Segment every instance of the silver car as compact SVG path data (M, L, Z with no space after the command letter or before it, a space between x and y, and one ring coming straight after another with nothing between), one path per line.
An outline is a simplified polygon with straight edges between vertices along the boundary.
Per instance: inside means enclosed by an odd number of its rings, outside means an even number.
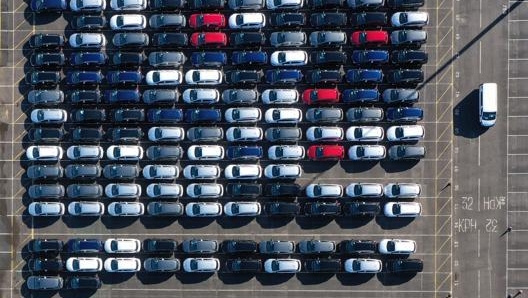
M73 201L68 206L68 214L75 216L100 216L104 214L105 209L104 204L100 202L88 201Z
M158 51L154 52L151 52L148 57L149 64L154 67L167 67L171 66L174 67L178 67L185 63L186 59L185 55L181 52L165 52Z
M343 111L339 108L311 108L306 111L306 119L311 122L316 123L333 123L341 121L343 118Z
M28 211L30 215L35 216L60 216L64 215L65 207L63 203L53 202L32 202L28 207Z
M271 46L278 47L297 47L305 45L307 41L307 37L304 32L292 31L283 31L281 32L275 32L271 33L270 38L270 42Z

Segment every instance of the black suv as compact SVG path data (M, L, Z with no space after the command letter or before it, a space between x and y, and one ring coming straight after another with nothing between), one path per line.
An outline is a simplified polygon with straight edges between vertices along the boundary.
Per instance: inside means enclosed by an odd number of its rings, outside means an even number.
M300 185L293 183L277 183L275 184L270 184L266 185L265 192L266 196L277 197L295 197L300 195L301 189Z
M61 78L60 74L59 72L51 71L31 71L26 74L25 78L25 82L30 85L37 86L42 86L40 85L48 86L52 86L56 85L60 82Z
M378 27L387 25L388 19L386 13L382 12L362 12L360 13L353 13L350 17L351 21L351 25L357 27Z
M95 104L101 102L101 94L99 90L76 90L70 93L70 101L74 104L82 104L86 103Z
M80 109L78 110L74 110L71 114L71 120L74 122L104 122L106 119L106 113L104 109Z
M65 39L63 35L57 34L34 34L29 40L29 44L31 48L56 48L64 46L65 42Z
M143 109L132 109L126 108L128 109L121 109L113 110L112 112L114 121L117 122L143 122L145 119L145 114Z
M120 128L113 128L108 131L108 135L110 140L114 142L137 142L142 139L143 133L141 129L142 128L122 127Z
M163 47L176 47L187 46L188 44L188 38L187 34L183 33L155 33L152 38L152 41L154 46Z
M230 71L225 72L225 79L226 83L231 84L239 84L258 83L261 81L262 77L262 72L254 70L234 70Z
M230 36L230 40L231 46L237 47L250 46L257 46L264 45L264 44L266 40L264 33L258 32L238 32L236 33L232 33Z
M169 239L146 239L143 244L143 250L146 252L173 252L177 250L178 244L176 241Z
M260 272L262 268L262 261L258 259L242 259L238 258L240 259L228 259L225 264L225 267L228 272L242 272L246 273L255 272Z
M105 17L103 16L87 15L83 15L81 16L77 16L73 17L71 22L70 24L73 29L78 30L97 30L102 29L106 26L107 22Z
M98 289L100 288L102 284L99 278L98 277L84 276L74 276L72 277L71 277L66 280L65 287L71 289Z
M268 202L264 204L264 209L267 215L272 216L278 216L293 217L299 214L300 210L300 206L299 203L295 202Z
M146 56L142 53L126 52L118 52L112 55L112 64L118 66L139 66L143 64L146 60Z
M345 240L340 243L340 249L341 253L346 254L371 254L376 253L378 245L379 244L375 241L369 240Z
M43 128L34 128L29 131L28 136L29 140L33 142L59 142L64 138L65 132L62 128L45 128L41 127Z
M392 63L397 64L414 64L418 65L427 63L428 61L428 53L424 51L420 50L396 50L391 53L391 59Z
M248 252L246 253L256 252L257 248L257 244L255 241L251 240L226 240L222 242L222 250L226 253L239 253Z
M47 67L60 66L64 65L65 61L65 57L63 53L33 53L30 57L30 62L32 66L36 67L47 66Z
M61 260L59 259L46 259L39 258L35 259L30 259L28 262L28 267L30 271L37 272L61 272L63 269L63 264Z
M317 65L324 65L328 64L341 65L345 64L347 60L347 56L345 52L337 51L315 51L311 53L310 58L310 62Z
M98 142L102 139L103 135L102 129L98 128L76 127L72 132L72 141L79 142L86 142L93 143Z
M98 253L103 251L103 241L96 239L84 239L79 238L75 239L71 239L67 242L65 246L65 250L70 253L76 253L74 254L83 253Z
M315 272L324 273L322 272L329 273L336 273L341 271L341 267L342 267L340 259L321 259L317 258L319 259L308 259L304 261L304 267L306 271L317 273Z
M329 12L324 12L320 13L315 13L311 15L310 20L310 24L314 27L318 28L323 27L337 27L346 26L348 22L347 18L346 13Z
M224 8L225 4L225 0L189 0L188 3L189 8L197 10L202 9L219 9Z
M34 239L28 244L28 248L29 252L36 253L59 253L62 249L64 245L63 241L56 239Z
M378 215L381 209L379 203L375 202L346 202L343 207L343 211L344 215L349 216L369 216L373 217Z
M301 13L275 13L270 15L270 22L272 26L279 27L295 27L304 26L306 23L306 19L305 14Z
M244 197L255 198L261 195L262 193L262 187L260 184L246 183L229 183L226 187L226 193L231 196L234 197Z
M307 71L305 78L308 84L309 83L313 84L326 83L335 83L333 84L340 83L342 80L342 76L341 71L337 70L317 69L313 69L315 70Z
M405 272L409 273L414 272L419 272L423 271L423 264L422 260L418 259L399 259L397 260L391 260L385 261L384 265L386 270L386 271L396 273L396 272L400 273Z

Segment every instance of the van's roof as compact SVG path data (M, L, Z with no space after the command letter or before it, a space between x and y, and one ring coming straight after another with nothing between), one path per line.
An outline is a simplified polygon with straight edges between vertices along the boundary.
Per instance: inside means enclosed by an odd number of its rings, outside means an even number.
M486 94L486 98L481 99L483 100L483 107L482 107L484 112L497 112L497 84L495 83L482 83L481 88L482 94Z

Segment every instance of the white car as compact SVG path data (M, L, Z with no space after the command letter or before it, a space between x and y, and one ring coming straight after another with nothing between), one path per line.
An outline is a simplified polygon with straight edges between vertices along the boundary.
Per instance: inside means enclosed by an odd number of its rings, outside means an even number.
M139 160L143 158L144 152L142 146L132 145L112 145L107 148L106 154L109 160Z
M421 215L422 207L420 203L416 202L388 202L384 207L384 215L388 217L417 217Z
M262 174L262 170L260 166L255 164L237 164L233 165L228 165L224 170L224 174L227 179L250 179L252 180L260 178Z
M105 195L109 198L121 198L134 199L141 196L141 187L139 184L131 183L110 183L105 186Z
M112 9L113 10L120 11L127 10L132 11L136 11L145 10L147 7L147 0L110 0L110 5Z
M317 126L313 126L308 128L306 132L306 136L309 141L339 141L343 140L344 134L342 127L329 127Z
M142 30L146 28L147 21L145 16L138 14L126 14L122 15L113 15L110 19L110 26L112 30Z
M135 253L140 252L141 248L141 241L137 239L119 238L108 238L104 243L104 248L107 253Z
M379 243L378 247L381 254L410 254L416 252L417 247L416 242L412 240L398 239L382 239Z
M65 110L61 109L35 109L31 111L30 117L32 122L37 124L40 123L56 123L58 124L63 123L67 121L67 113Z
M228 203L224 205L224 213L228 216L256 216L260 215L261 211L261 207L260 203L256 202L228 202Z
M68 213L73 216L100 216L104 214L105 208L104 204L100 202L88 201L73 201L68 206Z
M144 214L144 206L142 203L136 202L113 202L108 205L108 213L112 216L140 216Z
M155 179L175 179L179 177L179 170L178 166L174 165L146 165L143 169L142 174L143 172L143 177L150 180Z
M383 196L383 185L378 183L352 183L347 186L345 191L347 196L353 198L362 197L375 198L379 198Z
M240 108L228 108L225 112L225 120L229 123L255 123L261 120L262 114L261 110L258 108L246 107Z
M299 160L304 158L305 154L305 148L301 146L297 145L273 145L268 150L268 158L272 160Z
M274 108L270 109L267 109L265 113L265 119L266 123L298 123L302 121L303 114L301 110L296 108Z
M382 261L377 259L357 258L352 258L346 260L344 264L344 271L351 273L364 273L371 274L378 273L382 271Z
M424 138L425 130L423 126L419 125L403 125L401 126L392 126L387 129L387 137L388 141L411 141L420 140Z
M218 70L210 69L194 69L186 72L185 76L185 80L187 84L194 85L198 84L201 85L217 85L222 83L223 75L222 71Z
M265 27L266 23L266 16L262 13L235 13L230 16L228 20L229 27L232 29L259 29Z
M271 10L282 9L286 9L290 10L302 8L303 4L303 0L266 0L266 7Z
M219 102L220 98L220 94L218 90L214 89L198 89L194 88L192 89L187 89L183 92L182 96L184 103L195 104L211 104Z
M265 176L270 179L293 179L300 178L302 174L302 169L300 165L290 164L273 164L266 166L264 172Z
M308 55L306 51L294 50L288 50L284 51L276 51L271 54L270 61L272 66L305 66L308 62Z
M69 147L66 152L67 156L71 160L97 160L102 159L104 155L104 151L101 146L91 145L75 145Z
M192 198L220 198L223 194L223 188L222 184L210 183L192 183L187 186L186 191L187 195Z
M26 151L26 156L29 160L34 161L57 161L61 159L63 155L63 149L58 146L29 146Z
M145 79L147 85L181 85L183 76L181 71L177 70L152 70L147 72Z
M350 147L348 151L348 155L351 160L380 160L385 158L386 154L386 148L381 145L355 145Z
M297 90L293 89L266 89L261 95L262 102L266 104L293 104L298 102L300 96Z
M226 138L228 142L239 142L243 141L248 142L256 142L262 140L263 136L263 130L259 127L229 127L226 132Z
M33 216L60 216L64 215L65 207L63 203L53 202L32 202L28 207L28 213Z
M104 262L104 268L106 272L114 273L115 272L137 272L141 270L141 263L140 259L136 258L107 258Z
M100 12L106 9L106 0L70 0L70 7L72 11L77 12Z
M98 272L102 270L103 266L103 262L100 258L94 257L69 257L66 262L66 269L70 272Z
M347 129L346 134L346 138L348 141L363 142L374 142L381 141L384 136L384 131L382 127L376 126L352 126Z
M306 190L306 195L310 198L341 198L343 194L343 188L341 185L337 184L318 184L312 183L307 186L305 192Z
M70 46L73 48L101 48L107 45L107 41L105 37L102 33L75 33L70 36L68 41Z
M220 173L221 171L219 166L215 165L187 165L183 170L183 174L186 179L216 179L220 177Z
M183 196L183 186L179 184L171 183L152 183L147 186L146 190L146 194L151 198L179 198Z
M187 216L192 217L216 217L222 215L222 204L215 202L190 202L185 207L185 212Z
M390 183L384 186L384 194L389 198L416 198L420 195L421 191L421 185L414 183Z
M185 137L184 129L181 127L151 127L148 131L147 135L149 140L155 142L165 141L176 142L182 141Z
M216 258L186 258L183 262L183 268L185 272L193 273L194 272L215 272L219 270L220 268L220 261Z
M265 272L270 273L295 273L300 272L301 268L301 261L297 259L267 259L264 263L264 268Z
M392 15L391 19L391 23L393 27L422 27L428 25L429 18L429 14L427 12L413 11L407 12L398 12Z
M225 152L223 146L217 145L193 145L188 148L187 153L187 157L191 160L220 160L224 158Z

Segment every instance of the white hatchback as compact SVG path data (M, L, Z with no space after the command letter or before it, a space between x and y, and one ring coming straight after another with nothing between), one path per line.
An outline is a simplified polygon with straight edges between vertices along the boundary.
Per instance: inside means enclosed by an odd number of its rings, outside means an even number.
M185 136L184 129L181 127L151 127L148 131L148 138L150 141L157 142L163 141L178 142L183 140Z
M192 198L220 198L223 194L223 188L222 184L212 183L192 183L187 186L186 191L187 195Z
M309 184L306 188L306 195L310 198L341 198L343 194L343 188L341 185L337 184L322 184L318 183L320 184Z
M252 180L260 178L262 174L262 170L260 166L255 164L237 164L233 165L229 165L224 169L224 174L227 179L250 179Z
M384 194L389 198L416 198L420 195L421 191L421 185L414 183L390 183L384 186Z
M193 145L188 148L187 153L187 157L191 160L220 160L224 158L225 152L223 146L217 145Z
M181 85L183 76L181 71L177 70L152 70L147 72L145 79L147 85L155 85L153 86L162 85Z
M383 185L378 183L350 183L346 188L346 195L353 198L359 197L378 198L383 196Z
M255 123L261 120L262 114L261 110L258 108L246 107L240 108L228 108L225 112L224 116L226 121L229 123Z
M103 158L104 152L101 146L91 145L75 145L69 147L66 152L67 156L70 160L98 160Z
M266 23L266 16L262 13L235 13L230 16L228 20L229 27L232 29L259 29L265 27Z
M183 170L183 174L186 179L216 179L220 177L220 173L221 171L219 166L215 165L187 165Z
M284 51L276 51L271 54L270 61L272 66L305 66L308 62L308 55L306 51L294 50L288 50Z
M346 134L346 138L348 141L363 142L374 142L381 141L384 136L384 131L382 127L376 126L352 126L347 129Z
M108 147L106 153L108 159L113 160L139 160L143 158L144 152L142 146L132 145L113 145Z
M184 103L195 104L210 104L217 103L220 98L220 94L218 90L214 89L198 89L194 88L192 89L187 89L183 92L182 96Z
M272 160L299 160L304 158L305 154L305 148L301 146L297 145L273 145L268 150L268 158Z
M226 132L226 138L228 142L256 142L262 140L263 136L263 130L259 127L229 127Z
M381 145L355 145L350 147L348 151L348 155L351 160L380 160L385 158L386 154L386 148Z
M100 258L94 257L71 257L66 260L66 269L70 272L98 272L102 270L103 266L103 262Z
M26 151L26 156L29 160L34 161L57 161L61 159L63 155L63 149L58 146L29 146Z
M266 104L290 104L297 103L299 99L299 94L297 90L293 89L266 89L261 95L262 102Z
M273 164L266 166L264 172L265 176L270 179L294 179L302 177L302 169L300 165L292 164Z
M216 217L222 215L222 204L215 202L190 202L185 207L185 212L187 216L192 217Z
M420 203L416 202L388 202L384 207L384 215L388 217L417 217L421 215L422 207Z
M220 261L216 258L186 258L183 262L183 268L185 272L193 273L196 272L215 272L219 270L220 268Z
M112 30L142 30L146 28L147 21L145 16L138 14L126 14L122 15L113 15L110 19L110 26Z
M104 248L106 253L138 253L141 249L141 244L140 240L136 239L124 238L108 238L104 243Z
M425 129L422 125L403 125L401 126L392 126L387 129L387 137L388 141L414 141L424 139Z
M371 274L378 273L382 271L382 261L377 259L373 259L361 258L359 259L353 258L346 260L344 264L344 268L346 272L353 273L364 273Z
M187 84L194 85L217 85L222 83L223 75L222 71L218 70L210 69L194 69L186 72L185 76L185 80Z
M266 123L298 123L302 121L302 114L303 114L301 110L296 108L272 108L267 110L265 114L265 119Z
M256 202L228 202L224 207L224 213L228 216L256 216L260 215L261 211L261 207L260 203Z
M416 242L412 240L400 239L382 239L379 243L378 247L380 254L410 254L416 252L417 247Z
M105 271L112 273L115 272L137 272L141 270L141 261L137 258L108 258L104 261L104 265Z
M315 127L313 126L308 128L306 132L306 136L309 141L327 141L332 142L339 141L343 140L344 134L342 127L327 127L319 126Z
M147 186L146 191L147 195L151 198L178 198L183 196L183 186L179 184L169 183L152 183Z
M391 16L391 23L393 27L422 27L427 25L429 20L429 15L427 12L413 11L407 12L397 12Z

